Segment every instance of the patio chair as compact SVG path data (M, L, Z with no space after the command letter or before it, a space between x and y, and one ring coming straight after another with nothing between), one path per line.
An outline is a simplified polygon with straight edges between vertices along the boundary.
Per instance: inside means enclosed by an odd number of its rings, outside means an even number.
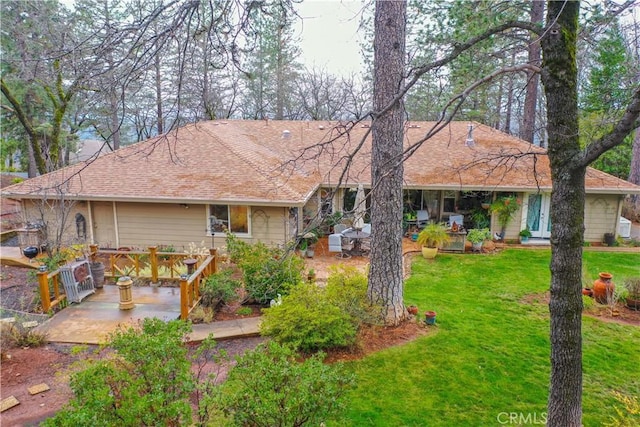
M351 256L347 253L343 250L350 250L349 244L343 244L344 237L340 233L335 233L328 236L328 250L331 254L331 252L337 252L336 256L340 258L348 258Z
M416 220L417 224L416 224L418 228L422 228L428 223L429 219L429 214L428 210L417 210L416 213Z
M335 224L334 227L334 233L340 234L347 229L347 226L344 224Z

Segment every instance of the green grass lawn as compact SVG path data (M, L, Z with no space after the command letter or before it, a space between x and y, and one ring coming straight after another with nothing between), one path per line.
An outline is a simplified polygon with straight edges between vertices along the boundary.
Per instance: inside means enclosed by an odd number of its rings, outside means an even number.
M549 314L542 297L549 287L550 275L549 269L550 251L509 249L493 255L441 254L434 260L414 259L411 276L405 284L405 303L419 306L421 318L425 310L437 311L437 323L432 333L409 344L383 351L347 365L357 375L357 387L348 396L348 409L335 417L329 425L352 426L488 426L505 425L506 413L522 413L533 424L544 425L549 375ZM632 396L640 396L640 328L607 323L585 317L583 322L584 374L584 426L600 426L614 414L613 407L619 405L612 395L613 390ZM611 271L615 283L621 284L624 277L640 274L640 254L584 252L584 269L595 280L599 271ZM537 293L541 298L529 298L524 302L523 297Z

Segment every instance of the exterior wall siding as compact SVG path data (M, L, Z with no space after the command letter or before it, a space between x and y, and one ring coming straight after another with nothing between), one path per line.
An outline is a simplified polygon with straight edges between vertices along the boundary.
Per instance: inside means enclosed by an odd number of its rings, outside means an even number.
M192 243L209 247L213 244L217 247L225 246L224 236L218 234L213 241L207 231L208 211L206 205L189 205L189 210L178 204L134 203L124 203L116 203L119 246L141 248L158 245L172 245L178 250L184 250ZM283 245L292 234L288 207L263 207L250 208L250 234L246 236L239 236L241 240L250 243L262 242L270 246ZM605 233L616 233L621 197L617 195L587 195L585 203L585 242L602 242ZM60 244L65 245L90 242L91 235L88 202L78 202L69 208ZM509 240L517 240L519 231L527 224L522 204L520 209L515 213L507 228L505 238ZM25 200L23 204L23 221L36 222L42 219L40 201ZM44 220L49 230L58 230L61 223L60 210L47 207L44 211ZM77 212L85 216L87 240L83 240L78 237L75 219ZM307 215L313 207L318 207L316 196L304 208ZM494 215L491 222L491 232L495 233L501 230ZM521 202L524 194L518 193L518 197Z
M170 245L179 251L188 248L190 244L221 247L225 245L225 238L223 234L218 234L213 238L207 233L208 217L208 210L206 205L196 205L190 204L188 209L178 204L128 203L116 203L118 231L121 247L144 247L160 245ZM286 238L288 215L288 208L280 207L251 207L250 212L250 234L246 236L238 235L240 239L248 243L254 243L260 241L270 246L282 244Z
M619 219L619 210L621 197L617 195L587 195L585 202L585 234L584 239L588 242L603 242L605 233L617 233L617 226Z
M61 240L58 243L62 246L85 243L89 242L90 236L90 223L87 203L83 202L77 202L71 203L64 213L62 209L58 208L58 203L43 205L42 201L36 200L25 200L23 206L23 221L33 223L44 222L48 231L47 243L51 244L55 244L54 240L57 233L62 228ZM85 217L86 235L86 240L79 237L75 217L79 213Z
M204 240L204 246L209 247L211 243L210 238L207 234L207 217L205 206L191 205L186 209L179 204L129 203L117 202L116 206L119 243L120 247L129 247L144 248L149 246L170 245L179 251L186 249L191 242L199 246Z
M282 245L288 239L289 209L285 207L251 207L251 239L247 240L254 243L259 241L269 246L273 246Z

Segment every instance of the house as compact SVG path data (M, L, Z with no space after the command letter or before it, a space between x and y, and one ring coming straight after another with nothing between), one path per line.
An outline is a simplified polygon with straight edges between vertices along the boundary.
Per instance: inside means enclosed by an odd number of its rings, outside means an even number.
M70 163L86 162L106 153L113 151L109 145L103 140L82 139L78 141L77 150L70 155Z
M14 229L14 225L20 223L21 213L21 203L17 200L6 198L4 198L0 206L0 213L2 232ZM0 189L7 187L18 181L22 181L25 177L9 173L2 173L0 176Z
M105 154L89 163L76 164L4 189L3 196L22 200L26 220L33 220L46 211L44 222L52 221L54 208L63 198L67 207L66 241L86 241L110 248L170 245L178 248L205 241L205 245L222 246L225 228L245 241L281 245L320 223L322 218L339 211L347 216L353 208L356 187L361 183L370 189L370 125L319 121L250 121L218 120L190 124L164 135ZM544 239L550 236L549 211L551 179L548 159L543 149L479 123L453 122L414 150L404 163L405 211L426 213L428 220L445 221L454 215L462 215L465 227L474 227L481 220L489 221L492 232L500 232L500 225L482 206L504 195L515 195L519 206L506 230L505 239L517 239L519 231L529 226L535 238ZM585 240L600 243L605 233L616 233L623 197L627 194L640 194L640 187L590 168L586 176ZM435 124L427 122L411 122L406 125L405 144L408 149L423 137ZM357 154L350 156L360 144Z

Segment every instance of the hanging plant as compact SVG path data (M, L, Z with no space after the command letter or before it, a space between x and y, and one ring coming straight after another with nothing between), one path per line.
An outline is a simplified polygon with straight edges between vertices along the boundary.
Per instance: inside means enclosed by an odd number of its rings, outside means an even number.
M496 215L501 228L501 237L504 238L506 229L512 218L515 212L519 211L520 205L519 200L514 196L505 196L497 199L491 204L490 211L491 213Z

